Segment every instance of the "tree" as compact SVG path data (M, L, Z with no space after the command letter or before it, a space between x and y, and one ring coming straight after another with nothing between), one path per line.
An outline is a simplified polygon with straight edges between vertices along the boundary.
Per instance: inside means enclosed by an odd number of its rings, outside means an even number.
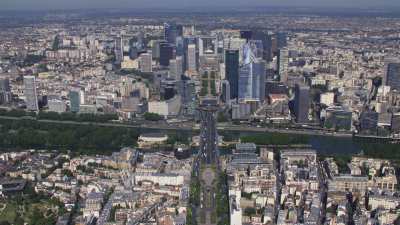
M147 112L143 114L145 115L144 116L145 120L152 121L159 121L163 119L164 118L160 115L156 113Z
M246 207L244 211L244 214L247 216L251 216L256 214L256 209L252 207Z

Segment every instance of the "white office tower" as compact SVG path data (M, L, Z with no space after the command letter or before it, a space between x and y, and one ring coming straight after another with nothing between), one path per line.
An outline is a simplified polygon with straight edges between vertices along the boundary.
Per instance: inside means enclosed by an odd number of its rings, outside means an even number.
M33 111L37 111L39 110L38 105L38 100L36 88L36 80L35 76L24 76L24 93L26 104L27 109Z
M193 72L197 71L196 54L196 45L194 44L190 44L188 45L187 56L187 69L189 72Z
M242 64L243 56L243 50L242 52L243 47L246 43L246 41L245 39L237 38L227 38L229 39L224 39L224 49L235 50L239 50L239 63Z
M289 57L289 53L287 49L282 49L279 51L278 60L278 65L280 81L285 84L287 83L288 79L288 69Z
M194 25L184 25L183 28L183 32L182 30L183 36L190 36L195 35L195 29Z
M86 104L85 101L86 103L86 99L84 90L80 90L80 103L82 104Z
M141 72L152 72L152 54L147 52L146 53L142 53L139 58L139 67Z
M172 59L170 60L169 71L169 77L175 79L179 80L181 75L183 74L183 60L181 56L179 56L175 58L177 59Z

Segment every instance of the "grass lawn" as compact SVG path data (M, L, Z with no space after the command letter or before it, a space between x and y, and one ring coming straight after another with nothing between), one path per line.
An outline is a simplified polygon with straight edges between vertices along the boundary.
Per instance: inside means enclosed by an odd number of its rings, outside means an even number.
M57 210L49 212L49 209L54 209L49 201L44 200L40 202L27 204L19 205L13 200L7 200L6 204L6 208L0 212L0 222L6 221L11 224L15 224L16 220L23 221L30 224L34 221L31 220L39 215L35 214L41 214L38 216L44 216L46 223L42 225L52 224L53 218L57 218Z
M0 214L0 221L8 221L9 223L13 223L17 215L17 205L13 203L8 203L6 207Z

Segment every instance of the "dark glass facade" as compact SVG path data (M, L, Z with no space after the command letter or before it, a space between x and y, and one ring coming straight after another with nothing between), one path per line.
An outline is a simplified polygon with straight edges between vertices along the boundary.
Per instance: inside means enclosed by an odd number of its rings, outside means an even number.
M296 116L296 122L299 123L307 123L308 121L308 114L310 102L310 98L309 94L310 90L309 87L301 84L297 84L295 87L294 109L294 112Z
M225 53L225 72L226 78L229 82L231 99L234 99L238 97L238 93L239 67L239 51L237 50L227 50Z
M387 65L386 78L386 85L390 86L392 90L396 90L400 91L400 63L390 63Z

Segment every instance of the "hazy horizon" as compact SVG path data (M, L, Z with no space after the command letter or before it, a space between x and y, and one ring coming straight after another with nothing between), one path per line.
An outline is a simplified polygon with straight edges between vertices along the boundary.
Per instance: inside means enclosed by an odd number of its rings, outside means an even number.
M0 10L54 10L89 9L157 9L192 8L203 8L214 7L231 9L237 7L249 7L249 8L257 6L272 7L305 7L328 8L332 7L337 8L352 8L357 9L374 8L374 7L382 9L383 8L392 9L392 7L400 7L400 0L382 0L378 1L374 0L299 0L250 0L246 1L240 0L205 0L201 1L189 0L2 0L0 3Z

